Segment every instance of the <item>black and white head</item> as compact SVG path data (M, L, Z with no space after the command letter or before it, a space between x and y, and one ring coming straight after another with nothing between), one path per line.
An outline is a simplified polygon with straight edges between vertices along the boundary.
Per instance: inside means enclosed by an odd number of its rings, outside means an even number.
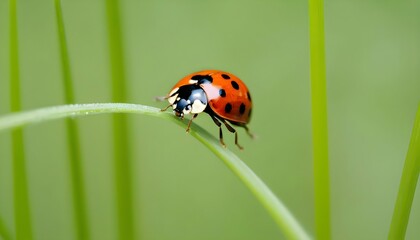
M190 85L185 85L178 88L173 89L170 93L168 99L169 102L172 106L174 112L177 117L183 118L187 114L195 114L203 112L206 108L208 104L207 96L204 91L199 85L192 84Z

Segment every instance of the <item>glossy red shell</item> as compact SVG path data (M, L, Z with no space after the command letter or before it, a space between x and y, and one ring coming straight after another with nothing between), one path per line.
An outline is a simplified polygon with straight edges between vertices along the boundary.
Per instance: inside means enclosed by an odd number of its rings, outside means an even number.
M181 86L192 84L190 81L194 76L201 75L207 75L212 77L212 83L199 84L205 92L209 101L209 105L215 114L220 117L238 124L246 124L250 121L252 106L251 96L247 87L238 77L228 72L216 70L205 70L190 74L181 79L172 89L172 90Z

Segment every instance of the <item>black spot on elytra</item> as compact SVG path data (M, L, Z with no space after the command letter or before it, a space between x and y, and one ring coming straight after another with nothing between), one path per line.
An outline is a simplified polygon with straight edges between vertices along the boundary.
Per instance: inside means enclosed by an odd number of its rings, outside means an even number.
M239 86L237 82L235 81L231 81L231 84L234 89L239 90Z
M244 114L244 113L246 109L245 104L243 103L241 103L239 110L239 112L241 115Z
M225 111L226 113L230 113L232 109L232 105L229 103L228 102L225 106Z
M248 90L247 94L247 98L249 99L250 102L251 100L251 96Z
M230 76L229 76L225 74L220 75L225 79L227 80L230 79Z
M219 91L219 95L222 97L226 97L226 93L224 89L220 89Z
M198 81L197 84L209 84L213 82L213 78L209 75L196 75L191 78L192 80L196 80Z

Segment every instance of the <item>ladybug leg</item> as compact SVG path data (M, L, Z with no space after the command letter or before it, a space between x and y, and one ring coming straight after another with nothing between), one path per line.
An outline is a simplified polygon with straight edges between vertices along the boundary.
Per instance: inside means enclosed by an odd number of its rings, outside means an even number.
M157 101L161 101L159 102L167 100L172 97L176 95L178 92L174 92L173 94L166 96L156 96L155 99ZM168 105L168 107L166 109L170 107ZM173 105L173 102L172 103Z
M162 112L166 111L168 108L172 106L172 104L171 104L166 107L160 110Z
M190 120L187 127L186 132L188 133L190 131L190 127L193 120L194 119L198 116L198 114L194 114Z
M241 151L242 149L243 151L243 147L239 145L238 140L238 135L236 130L230 125L225 121L227 120L222 120L222 121L226 127L230 132L235 134L235 143Z
M221 124L219 120L216 119L218 118L213 117L215 116L210 115L215 124L219 127L219 139L220 143L223 147L227 147L226 146L223 140L223 136Z
M155 99L155 101L157 101L161 102L166 100L170 97L168 96L156 96Z
M245 125L243 125L243 126L246 131L246 132L250 138L251 137L253 139L255 139L256 138L254 134L250 132L249 128Z

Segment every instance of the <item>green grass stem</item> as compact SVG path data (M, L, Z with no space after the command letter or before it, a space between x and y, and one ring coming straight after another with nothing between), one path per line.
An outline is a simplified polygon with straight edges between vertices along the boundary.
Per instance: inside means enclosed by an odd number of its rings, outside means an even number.
M420 104L419 104L412 132L411 138L404 165L397 197L395 205L388 237L389 240L405 239L406 230L408 225L411 208L416 189L420 171Z
M327 103L326 80L325 50L324 31L324 5L322 0L309 0L309 17L310 47L311 91L312 114L313 144L314 172L315 211L315 217L316 239L327 240L331 238L330 215L330 193L328 147Z
M190 134L203 144L224 162L224 163L244 184L267 210L284 234L289 239L298 239L300 240L311 239L299 223L287 208L274 194L256 174L240 159L228 149L221 146L218 139L199 126L193 123L191 129ZM102 113L134 113L152 116L171 121L185 129L187 120L182 121L175 117L172 113L166 112L162 112L157 108L135 104L111 103L102 103L100 104L84 104L68 105L45 108L18 113L11 114L0 117L0 132L24 126L28 124L39 123L43 123L50 120L72 117L83 116Z
M114 164L117 212L118 238L127 240L134 239L134 235L132 187L131 161L130 157L128 120L126 115L118 114L113 115ZM108 30L108 34L112 89L112 102L127 102L126 87L126 78L125 74L123 46L121 29L119 7L119 0L106 0L106 11Z
M71 184L73 196L74 218L77 239L84 240L89 239L88 224L86 208L84 182L80 146L78 126L75 119L66 118L66 122L67 138L69 155L70 167ZM73 88L70 64L64 24L61 4L61 0L55 0L55 4L58 36L60 49L60 56L64 89L65 103L67 104L71 104L75 103L74 91Z
M62 10L61 4L61 0L55 0L56 19L57 23L57 31L59 43L60 57L64 89L64 95L66 103L74 103L75 101L74 93L71 74L70 61L67 44L65 29Z
M16 240L24 239L28 240L32 239L32 231L27 181L26 166L25 161L23 132L22 129L16 129L12 131L12 147L13 169L14 209ZM10 47L10 100L11 112L17 112L21 110L21 101L20 82L19 69L18 46L17 14L17 5L16 0L10 0L9 5L9 11L10 37L9 41Z

